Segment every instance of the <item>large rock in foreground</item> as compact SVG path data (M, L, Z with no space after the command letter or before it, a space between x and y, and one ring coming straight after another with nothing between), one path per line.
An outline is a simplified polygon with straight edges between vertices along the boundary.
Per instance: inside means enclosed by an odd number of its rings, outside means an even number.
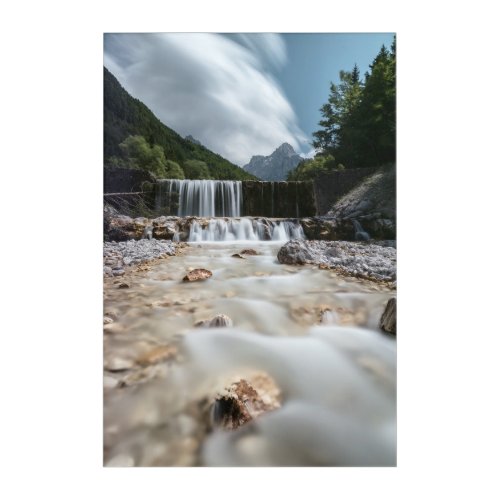
M352 276L381 281L394 282L396 278L396 248L358 242L334 241L317 241L293 240L286 243L278 252L278 262L285 264L313 264L333 269Z
M379 325L381 329L388 333L396 335L396 330L397 324L396 313L397 307L396 302L396 298L391 298L388 302L384 311L381 317Z

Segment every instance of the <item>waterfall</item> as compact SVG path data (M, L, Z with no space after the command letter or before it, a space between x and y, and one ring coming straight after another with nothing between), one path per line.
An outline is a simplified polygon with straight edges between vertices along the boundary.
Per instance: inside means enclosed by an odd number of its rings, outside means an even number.
M289 221L273 221L265 219L258 219L242 218L229 220L221 219L211 219L203 228L200 222L195 220L191 223L188 242L215 241L261 241L266 240L283 241L287 241L291 239L306 239L301 225L297 222Z
M364 230L361 225L357 220L353 219L352 221L354 228L355 236L355 240L363 240L365 241L370 239L370 238L369 234L365 231Z
M156 209L168 208L169 215L212 217L240 217L242 201L242 181L200 180L187 180L165 179L158 181L158 190L156 200Z

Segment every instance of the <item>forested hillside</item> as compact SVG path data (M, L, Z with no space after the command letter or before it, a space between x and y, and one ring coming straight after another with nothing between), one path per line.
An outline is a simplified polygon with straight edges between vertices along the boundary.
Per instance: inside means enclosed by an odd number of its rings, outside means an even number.
M134 98L122 87L118 80L104 67L104 165L119 164L127 166L130 159L126 153L132 149L123 146L127 139L131 141L131 137L143 137L151 148L158 146L163 150L164 158L168 161L177 163L185 173L186 178L205 178L234 180L255 179L255 177L222 157L202 146L185 139L164 124L140 101ZM199 166L194 177L187 172L193 172L192 163ZM132 161L129 166L137 168L137 162ZM150 169L140 165L139 168Z

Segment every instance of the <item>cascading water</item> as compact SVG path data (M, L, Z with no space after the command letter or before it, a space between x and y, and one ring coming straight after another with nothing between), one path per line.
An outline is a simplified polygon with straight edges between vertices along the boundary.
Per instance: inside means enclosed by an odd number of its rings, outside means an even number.
M365 231L361 225L357 220L353 219L352 221L354 228L355 236L355 240L362 240L366 241L370 239L370 235Z
M170 215L187 216L216 217L239 217L241 212L242 198L242 181L200 180L187 180L167 179L158 181L158 190L155 207L159 210L167 208Z
M191 224L188 242L215 241L261 241L265 240L282 241L286 241L292 239L306 239L300 223L291 221L274 221L266 219L258 219L243 218L230 220L220 219L212 219L204 226L198 221L194 220Z

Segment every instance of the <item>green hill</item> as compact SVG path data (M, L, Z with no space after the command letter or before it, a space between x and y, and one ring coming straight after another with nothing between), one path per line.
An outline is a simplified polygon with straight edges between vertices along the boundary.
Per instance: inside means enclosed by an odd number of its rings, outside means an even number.
M166 159L178 162L182 167L187 160L197 160L205 162L208 166L211 177L215 179L234 180L256 179L257 178L217 154L204 147L183 138L173 130L166 126L152 113L150 109L137 99L132 97L120 84L116 78L104 67L104 166L108 164L111 157L123 154L119 146L128 136L135 135L143 136L152 147L155 143L164 149Z

